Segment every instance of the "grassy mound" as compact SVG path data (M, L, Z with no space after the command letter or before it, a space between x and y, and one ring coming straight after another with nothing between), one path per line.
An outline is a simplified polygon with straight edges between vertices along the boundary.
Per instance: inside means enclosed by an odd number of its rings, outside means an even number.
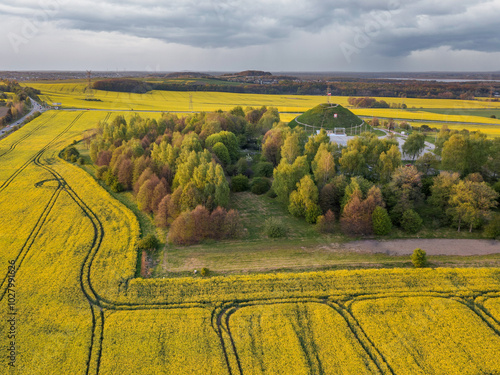
M317 127L322 127L326 129L343 128L347 129L358 126L362 123L361 119L347 109L340 105L330 104L325 103L317 106L304 113L296 119L297 121L293 120L289 125L293 127L301 123ZM337 117L334 117L336 113Z

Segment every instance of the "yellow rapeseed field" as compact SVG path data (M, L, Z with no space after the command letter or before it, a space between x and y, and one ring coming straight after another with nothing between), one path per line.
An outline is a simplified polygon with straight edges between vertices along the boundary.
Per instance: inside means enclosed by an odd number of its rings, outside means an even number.
M117 114L104 111L49 111L0 142L0 260L3 265L0 304L2 309L1 332L9 332L14 327L14 362L6 355L0 356L0 373L31 374L250 374L425 373L468 374L500 372L499 302L500 281L497 269L393 269L269 274L202 278L198 276L169 279L143 279L136 277L138 222L133 213L113 198L84 170L59 158L59 152L76 140L80 140L84 131ZM14 278L8 279L7 268L12 261L17 271ZM14 325L6 319L9 306L16 312Z

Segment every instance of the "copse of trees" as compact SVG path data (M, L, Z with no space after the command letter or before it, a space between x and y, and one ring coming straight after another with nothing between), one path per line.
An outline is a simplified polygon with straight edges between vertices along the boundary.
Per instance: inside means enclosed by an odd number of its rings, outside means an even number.
M92 161L99 167L97 176L117 192L128 190L132 191L139 209L154 216L155 224L161 227L169 227L176 223L172 236L174 243L195 243L207 238L212 238L187 230L180 231L180 221L189 224L199 216L201 206L211 214L217 211L217 215L229 205L230 188L224 169L241 170L247 173L248 168L245 159L240 160L240 146L251 140L256 127L245 119L245 115L255 110L249 107L244 111L241 107L231 112L200 113L184 117L164 113L159 120L145 119L135 115L128 120L123 116L117 116L112 121L99 123L94 131L86 133L86 140ZM221 238L233 238L238 230L239 226L231 227L225 223L225 235L216 235ZM268 111L274 120L277 111L262 106L257 123L262 119ZM235 211L224 212L224 216L239 223ZM248 178L243 176L246 180L246 189L248 189ZM264 128L256 132L261 136Z
M329 210L339 222L341 230L352 237L375 234L386 235L396 226L409 233L417 233L425 225L430 227L467 224L469 230L486 226L491 219L491 211L496 205L498 195L492 187L498 180L499 141L486 139L482 134L469 133L457 134L465 142L460 145L481 162L469 161L466 167L446 165L446 159L441 163L439 157L429 153L424 154L415 161L415 165L401 166L401 153L394 138L379 139L372 133L365 133L348 141L347 148L332 144L324 131L302 140L300 130L275 125L265 136L261 159L276 164L272 189L277 199L283 203L294 216L306 218L308 222L321 221L318 230L323 231L325 216ZM406 155L414 159L423 151L425 138L423 134L415 132L408 139L403 149ZM445 155L453 146L455 134L440 135L444 140L440 146ZM445 166L452 170L460 169L460 173L444 171L436 175ZM315 214L306 216L307 207ZM472 176L464 175L468 171L476 171ZM470 212L464 212L465 207L470 207ZM466 202L465 196L473 197ZM453 187L460 183L460 188Z
M131 190L139 208L154 216L156 225L170 229L170 242L177 244L190 244L215 238L205 234L200 220L218 221L221 228L227 228L220 211L229 208L230 193L248 190L277 199L289 213L309 223L317 223L318 231L330 234L338 228L349 236L388 235L395 227L410 233L418 233L422 226L435 227L454 225L459 230L466 226L469 231L489 226L493 219L491 212L498 204L498 193L493 187L498 186L500 141L487 139L479 133L459 133L444 131L437 135L441 158L428 153L418 158L413 165L402 166L401 155L396 140L390 137L381 139L369 132L349 140L345 148L331 142L324 130L309 137L301 127L292 128L276 121L275 109L237 107L229 112L200 113L182 117L166 113L155 121L134 116L128 120L120 116L107 123L102 123L87 136L91 158L99 167L97 175L115 191ZM414 131L403 150L414 159L420 154L424 137ZM453 164L446 160L457 148L462 148L458 163ZM215 237L233 238L242 228L238 226ZM262 144L260 156L255 154L255 144ZM242 146L251 149L242 154Z

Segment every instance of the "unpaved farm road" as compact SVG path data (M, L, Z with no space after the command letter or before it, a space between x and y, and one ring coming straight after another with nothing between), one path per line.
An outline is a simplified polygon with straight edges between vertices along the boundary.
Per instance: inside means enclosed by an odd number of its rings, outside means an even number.
M414 249L419 248L423 249L429 255L450 255L463 256L484 255L500 253L500 241L490 240L448 239L405 239L403 240L391 240L385 241L369 240L357 241L343 244L341 249L348 250L353 250L361 252L382 253L389 255L408 255L412 254Z

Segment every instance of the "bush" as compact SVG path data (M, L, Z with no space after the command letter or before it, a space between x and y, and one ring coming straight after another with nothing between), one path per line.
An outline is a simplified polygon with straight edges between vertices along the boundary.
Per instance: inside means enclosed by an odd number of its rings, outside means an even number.
M153 234L148 234L148 235L139 241L138 246L139 250L152 251L156 250L159 246L160 245L159 241L155 235Z
M78 158L77 163L80 165L85 165L85 159L83 157L79 157L81 158Z
M418 268L425 267L427 264L426 252L423 250L419 248L416 248L411 256L411 260L414 266L414 267Z
M385 235L389 234L392 228L392 223L387 211L384 207L377 206L374 211L372 215L372 220L373 230L376 235Z
M247 191L249 188L249 181L248 177L241 175L237 175L231 179L231 190L234 192L238 192Z
M107 166L102 166L97 168L96 177L97 179L102 180L104 179L109 167Z
M71 155L71 156L69 160L73 163L75 163L77 160L77 156L75 155Z
M335 216L333 212L330 210L328 210L325 215L322 215L317 218L317 228L320 233L333 233L334 231L335 220Z
M259 162L255 167L255 176L258 177L272 177L274 168L273 164L270 162Z
M279 238L286 237L287 233L287 229L286 227L281 220L274 217L267 218L264 224L264 233L270 238Z
M200 270L200 275L203 277L209 276L210 272L208 268L204 267Z
M273 188L271 187L267 194L267 196L273 199L277 197L277 195Z
M500 215L496 215L486 226L484 230L483 234L486 238L495 239L500 239Z
M409 209L404 212L401 219L400 223L403 230L407 232L412 234L417 233L421 229L423 222L419 214L412 209Z
M75 162L80 155L78 151L73 147L69 147L63 151L62 155L61 155L64 160L69 161L73 161L73 157Z
M252 193L257 195L261 195L267 192L268 192L271 187L271 182L267 178L257 177L253 179L251 186L251 191Z

